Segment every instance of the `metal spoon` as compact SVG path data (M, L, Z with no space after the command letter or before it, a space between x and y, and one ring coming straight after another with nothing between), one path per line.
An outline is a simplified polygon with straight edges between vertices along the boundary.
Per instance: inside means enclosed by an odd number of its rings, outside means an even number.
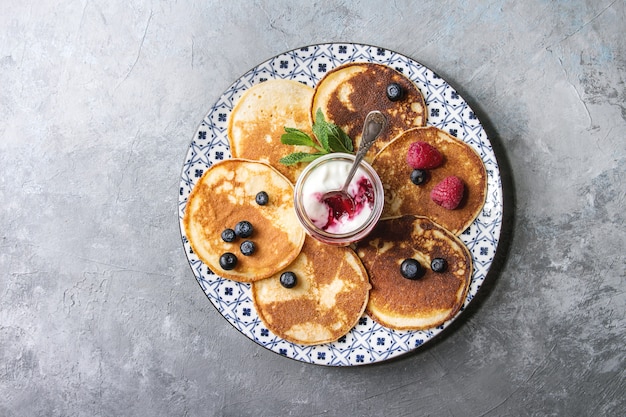
M386 117L379 111L371 111L366 117L363 126L361 141L351 168L343 186L340 190L330 191L323 196L323 201L338 199L349 202L350 207L354 208L354 201L348 192L348 188L352 179L356 172L360 163L369 149L384 129L386 125Z

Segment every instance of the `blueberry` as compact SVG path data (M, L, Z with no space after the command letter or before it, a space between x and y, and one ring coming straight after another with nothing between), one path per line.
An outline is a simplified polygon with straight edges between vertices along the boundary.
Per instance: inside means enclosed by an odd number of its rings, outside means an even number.
M401 264L400 269L402 276L408 279L415 280L419 279L423 276L425 272L424 270L417 260L409 258L404 260Z
M240 248L242 254L246 256L248 256L252 255L255 251L255 243L249 240L245 240L245 241L241 243Z
M447 263L445 259L441 258L434 258L431 262L431 269L435 272L443 272L445 271L447 267Z
M257 204L262 206L267 205L269 201L269 197L266 191L260 191L260 192L256 194L255 200Z
M227 252L223 254L222 254L219 260L220 266L225 270L230 270L234 269L237 264L237 258L233 253Z
M227 228L221 233L221 237L223 241L228 242L232 242L235 240L236 236L235 232L233 229Z
M397 83L391 83L387 86L386 91L386 93L389 100L393 101L397 101L403 98L404 92L401 86Z
M290 271L286 271L281 274L280 278L280 282L283 287L288 288L292 288L296 286L297 281L295 273L294 273Z
M251 236L253 232L253 228L250 222L246 221L241 221L236 224L234 231L237 236L242 238L246 238Z
M423 183L427 180L428 175L427 171L418 169L415 169L411 172L410 176L411 180L415 185L419 185Z

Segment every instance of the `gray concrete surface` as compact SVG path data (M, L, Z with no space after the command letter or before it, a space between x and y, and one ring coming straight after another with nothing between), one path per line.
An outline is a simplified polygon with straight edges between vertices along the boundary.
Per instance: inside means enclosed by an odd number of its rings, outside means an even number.
M625 352L626 140L626 6L624 0L580 1L332 1L323 2L261 1L7 1L1 2L0 37L0 416L617 416L626 414ZM329 368L291 361L258 346L232 328L209 303L193 277L182 248L177 221L177 198L180 169L193 133L213 101L243 72L274 55L303 45L333 41L368 43L402 52L436 71L458 89L479 114L496 149L505 181L506 223L496 265L471 308L436 342L394 361L367 367Z

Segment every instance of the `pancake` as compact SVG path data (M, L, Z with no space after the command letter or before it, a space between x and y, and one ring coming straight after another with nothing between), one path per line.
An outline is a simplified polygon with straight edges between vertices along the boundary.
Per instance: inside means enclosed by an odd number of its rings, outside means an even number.
M370 286L366 272L360 260L351 248L325 245L310 237L306 237L302 251L295 261L284 270L296 273L298 283L292 288L285 288L280 283L281 271L272 277L252 284L252 297L258 314L267 328L279 337L297 344L308 345L332 342L349 332L357 323L363 313L367 303Z
M415 127L421 127L426 125L426 107L423 96L414 83L398 71L385 65L370 63L350 63L336 68L328 72L316 86L310 111L313 119L318 107L322 110L327 120L336 124L342 128L354 142L355 148L359 145L365 116L372 110L379 110L387 117L387 128L376 141L366 155L366 159L370 159L387 143L404 130ZM400 85L404 93L403 98L397 101L392 101L387 97L386 88L391 83L396 83Z
M381 221L371 235L357 244L356 251L363 262L368 273L372 287L366 311L373 320L388 328L399 330L422 330L438 326L454 316L459 311L466 297L472 273L472 264L470 253L463 243L455 236L425 217L411 216L405 216ZM411 280L403 277L400 272L400 264L407 258L416 259L426 270L425 275L418 280ZM448 265L445 272L434 272L429 268L433 258L445 258Z
M436 222L456 235L460 234L471 224L481 211L486 197L487 181L486 171L481 158L471 146L435 127L408 129L390 143L375 156L372 165L381 178L385 192L385 206L383 210L382 218L411 214L426 216ZM434 146L443 156L443 163L439 167L428 170L428 180L420 185L414 185L409 176L413 169L407 164L406 157L409 146L415 141L424 141ZM464 197L459 206L452 210L446 209L431 201L430 192L444 178L452 175L459 177L465 185Z
M293 187L289 180L269 165L256 161L237 159L228 159L211 166L203 175L193 189L188 199L183 220L185 231L194 252L215 274L240 282L250 282L269 277L292 262L301 250L305 234L296 217L293 205ZM221 238L222 231L227 228L234 229L237 223L245 220L252 224L254 233L248 238L237 238L234 242L228 243ZM220 265L220 257L227 252L234 253L238 260L236 267L231 270L225 270ZM255 243L256 250L251 256L245 256L241 253L240 244L245 240L250 240ZM260 205L255 202L255 197L261 191L268 193L269 201L266 205Z
M294 152L313 152L315 149L305 146L282 145L280 138L285 132L284 127L298 128L312 136L312 120L309 115L309 109L313 94L313 88L296 81L283 79L273 79L254 85L243 94L236 103L229 117L227 134L230 142L232 157L261 161L272 165L294 184L305 163L286 166L278 162L280 158Z

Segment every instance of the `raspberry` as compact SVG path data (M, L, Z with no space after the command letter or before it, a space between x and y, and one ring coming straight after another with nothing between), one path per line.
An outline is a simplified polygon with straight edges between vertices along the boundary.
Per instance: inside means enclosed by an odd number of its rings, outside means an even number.
M426 142L419 141L417 142L413 142L409 147L407 154L407 163L414 169L430 169L435 168L443 162L443 158L440 152L433 146Z
M463 197L464 191L464 184L457 176L448 176L435 186L431 192L431 199L437 204L447 209L451 210L457 208Z

